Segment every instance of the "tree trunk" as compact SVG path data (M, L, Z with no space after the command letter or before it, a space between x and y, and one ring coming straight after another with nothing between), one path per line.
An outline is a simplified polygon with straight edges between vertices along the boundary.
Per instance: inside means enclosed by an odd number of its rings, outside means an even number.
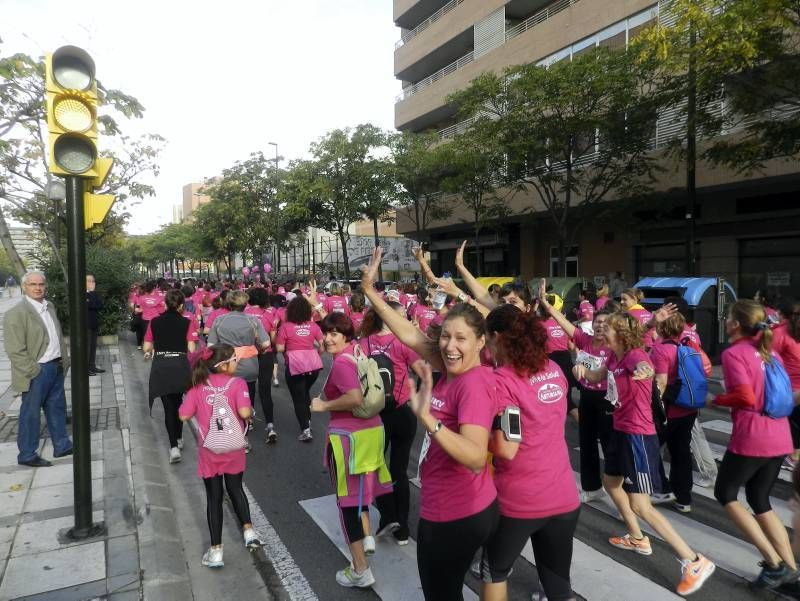
M380 242L378 224L378 220L373 218L373 222L374 238L375 248L380 247ZM380 281L384 280L382 268L382 265L379 265L378 276Z
M0 207L0 241L10 261L13 268L17 275L17 279L19 282L26 271L26 268L15 248L13 241L2 211L2 207Z
M687 148L686 161L687 201L686 216L687 222L687 264L689 276L695 276L697 271L695 230L696 190L696 109L697 91L696 70L694 52L696 40L696 31L692 23L690 24L689 41L689 51L687 109Z
M344 267L345 281L349 283L350 277L349 259L346 245L346 239L344 230L339 230L338 234L342 249L342 255Z

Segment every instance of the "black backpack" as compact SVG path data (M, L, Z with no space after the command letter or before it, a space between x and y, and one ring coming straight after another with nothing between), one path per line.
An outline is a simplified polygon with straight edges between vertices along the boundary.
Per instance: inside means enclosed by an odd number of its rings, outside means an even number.
M376 347L376 350L381 352L373 353L372 349L370 337L366 337L368 346L367 355L375 361L384 384L385 407L380 414L383 414L394 409L396 405L396 401L393 394L395 380L394 365L388 354L389 350L394 343L395 339L387 346L383 348Z

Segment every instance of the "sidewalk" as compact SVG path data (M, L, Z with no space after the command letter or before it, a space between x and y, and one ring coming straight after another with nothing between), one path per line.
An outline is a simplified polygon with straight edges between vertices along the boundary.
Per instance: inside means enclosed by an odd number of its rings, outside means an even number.
M147 369L130 343L98 348L98 363L107 373L90 378L90 403L93 521L106 523L106 535L76 542L66 539L66 531L74 524L72 457L52 460L52 446L42 419L41 456L54 462L53 467L34 469L17 465L16 428L20 401L11 395L9 364L2 345L2 314L20 298L0 299L0 600L73 601L92 599L116 601L205 600L244 596L253 599L272 599L256 564L261 559L244 548L231 511L226 509L224 535L226 568L212 571L200 565L200 558L208 543L203 483L196 475L195 444L187 428L183 463L171 467L167 462L167 445L160 403L154 404L153 417L149 416L146 397ZM66 380L68 414L71 414L69 373Z

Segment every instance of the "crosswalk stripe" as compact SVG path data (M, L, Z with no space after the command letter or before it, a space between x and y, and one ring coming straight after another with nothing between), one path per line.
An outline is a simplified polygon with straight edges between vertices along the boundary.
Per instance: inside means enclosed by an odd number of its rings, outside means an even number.
M407 546L399 546L390 538L376 538L376 553L368 559L377 583L371 588L384 601L423 601L416 560L416 542L411 538ZM335 494L322 497L300 501L301 506L348 560L352 560L341 530ZM465 584L463 591L465 601L478 601L478 596ZM375 508L371 506L370 515L373 526L377 525L379 517Z
M723 420L708 420L710 421L701 422L703 428L723 433L730 435L732 432L732 422Z

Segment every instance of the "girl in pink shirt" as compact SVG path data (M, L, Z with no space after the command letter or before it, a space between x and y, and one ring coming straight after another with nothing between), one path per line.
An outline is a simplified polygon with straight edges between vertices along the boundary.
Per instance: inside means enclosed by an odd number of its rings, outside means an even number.
M733 429L726 452L721 463L715 487L715 496L734 522L765 558L758 578L753 584L759 588L775 589L796 577L796 565L788 534L780 519L771 508L770 493L778 477L784 457L793 451L788 418L775 419L764 414L765 362L781 361L771 350L772 336L763 307L751 300L739 300L731 307L725 326L731 346L722 352L722 363L726 393L716 396L714 404L732 408ZM738 493L743 485L753 515L738 501Z
M249 548L260 547L260 537L252 526L247 498L244 492L242 483L245 466L245 451L244 444L238 449L218 454L203 445L214 425L221 430L229 428L240 431L244 442L245 421L252 416L252 408L246 383L242 379L232 376L236 369L236 360L233 348L225 343L211 348L206 348L196 362L192 374L192 387L185 395L179 410L179 418L185 422L195 416L202 443L198 445L197 471L204 483L207 497L207 514L212 545L202 557L202 565L215 568L224 566L222 541L223 499L223 483L235 512L242 525L245 545Z
M417 560L422 588L426 601L448 601L461 599L464 579L476 551L484 545L495 528L499 517L496 492L486 460L489 438L496 407L496 393L492 371L480 365L480 353L486 342L485 323L480 313L472 306L464 303L456 305L445 317L438 340L430 339L386 304L374 287L383 250L376 248L362 278L362 289L375 311L398 338L443 374L434 389L429 367L424 365L421 390L411 394L411 409L427 432L420 459L420 474L422 485L417 543Z
M608 318L604 331L607 345L612 352L605 366L593 371L578 363L573 369L575 376L595 383L608 377L608 399L617 406L613 416L613 431L605 461L603 484L628 528L628 534L609 538L609 543L617 548L645 555L653 554L649 538L642 533L638 519L643 519L671 546L681 563L682 575L675 591L684 596L699 590L715 569L715 565L703 556L695 553L675 530L670 523L650 502L650 494L661 492L662 486L659 466L661 462L659 441L656 432L651 409L652 380L654 375L652 364L642 348L642 329L637 320L628 313L615 313Z
M349 316L350 310L347 300L342 294L341 286L338 284L331 284L329 295L321 302L327 313L341 312Z
M511 305L502 305L491 311L486 319L489 346L499 367L495 372L499 415L512 406L520 411L522 441L509 441L501 430L494 429L489 447L494 456L495 481L500 509L500 523L485 547L481 570L484 580L481 599L507 599L506 581L514 563L530 538L545 595L550 599L573 599L570 578L573 538L578 519L580 502L570 462L564 431L564 416L567 404L568 383L561 369L545 355L546 333L538 318Z
M800 396L800 303L788 300L780 303L779 308L781 319L780 323L772 329L773 333L772 350L781 358L790 380L792 388L796 397ZM794 449L791 457L784 462L784 468L794 469L800 457L800 407L796 406L789 419Z

